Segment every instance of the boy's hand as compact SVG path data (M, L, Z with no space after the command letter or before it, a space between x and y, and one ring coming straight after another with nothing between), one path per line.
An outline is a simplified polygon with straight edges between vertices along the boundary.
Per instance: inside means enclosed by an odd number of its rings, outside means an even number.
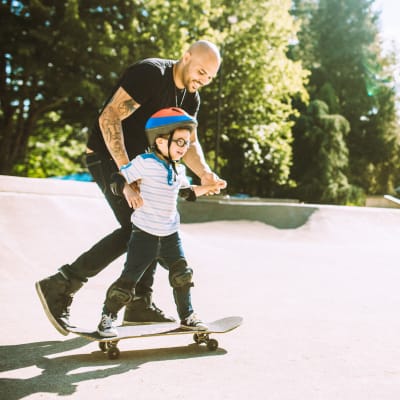
M124 196L129 206L130 207L134 209L140 208L143 204L143 199L138 189L138 186L133 184L129 185L130 184L125 184L123 191ZM134 186L134 188L131 187Z
M140 189L141 179L139 179L135 181L131 183L130 182L130 187L138 193L140 193Z

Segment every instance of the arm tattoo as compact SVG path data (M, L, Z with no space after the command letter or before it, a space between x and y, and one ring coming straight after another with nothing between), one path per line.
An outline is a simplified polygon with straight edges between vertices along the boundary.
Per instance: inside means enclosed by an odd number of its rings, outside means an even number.
M106 107L104 108L102 113L99 118L100 128L104 138L105 143L114 160L116 161L117 165L126 163L128 156L125 146L122 125L122 120L130 116L134 111L140 107L140 105L121 89L116 92Z
M121 119L125 119L126 118L130 115L138 108L138 104L132 99L124 101L123 101L118 104L118 111L121 118Z
M102 129L104 136L105 143L114 159L124 155L126 151L125 152L125 147L123 142L123 138L122 127L121 122L117 119L113 118L110 116L106 116L102 122Z

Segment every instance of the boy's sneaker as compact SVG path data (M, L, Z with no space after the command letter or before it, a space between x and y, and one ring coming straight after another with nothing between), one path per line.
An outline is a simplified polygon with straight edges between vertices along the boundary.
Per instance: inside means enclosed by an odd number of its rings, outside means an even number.
M180 329L181 328L186 330L203 331L207 331L208 329L207 325L199 319L195 313L193 313L190 315L185 319L181 321Z
M114 324L117 318L116 315L114 315L110 313L111 314L102 314L101 320L97 328L97 331L101 337L113 337L118 335L118 333L116 328Z

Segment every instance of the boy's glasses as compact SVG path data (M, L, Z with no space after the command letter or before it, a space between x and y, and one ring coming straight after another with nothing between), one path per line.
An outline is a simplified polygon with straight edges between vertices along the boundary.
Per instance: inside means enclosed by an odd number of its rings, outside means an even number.
M170 141L176 143L177 146L182 148L185 147L189 147L190 145L190 141L186 140L182 138L177 138L179 139L173 139Z

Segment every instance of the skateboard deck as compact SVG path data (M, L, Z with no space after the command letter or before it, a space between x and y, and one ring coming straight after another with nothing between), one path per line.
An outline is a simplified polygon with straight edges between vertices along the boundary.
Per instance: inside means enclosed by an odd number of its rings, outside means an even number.
M389 195L384 195L384 198L398 205L400 205L400 199L396 197Z
M99 346L100 350L107 354L109 359L116 359L120 356L120 351L117 345L119 341L124 339L145 337L154 336L164 336L175 335L192 334L194 341L198 344L204 343L211 352L218 348L218 341L210 338L210 334L226 333L240 326L243 320L242 317L232 316L205 323L210 328L206 331L192 330L181 329L179 323L162 323L142 325L125 325L117 327L118 335L113 337L104 337L99 335L97 331L93 331L93 329L76 328L70 329L70 332L90 340L99 342Z

